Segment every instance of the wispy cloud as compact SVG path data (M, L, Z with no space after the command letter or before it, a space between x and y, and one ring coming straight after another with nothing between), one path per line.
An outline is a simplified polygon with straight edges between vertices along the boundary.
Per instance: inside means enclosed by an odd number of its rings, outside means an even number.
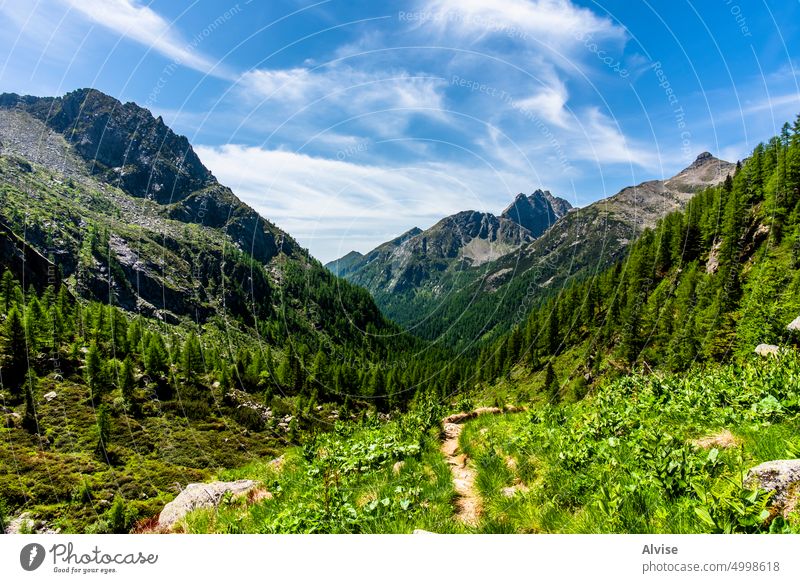
M200 146L195 149L203 161L222 182L231 186L241 198L306 244L314 255L325 262L354 249L367 251L413 226L427 228L443 217L465 209L498 212L512 199L511 185L519 182L521 177L483 171L458 164L426 163L404 166L369 165L309 156L301 153L235 145L218 147Z
M552 124L561 128L565 128L569 126L572 115L567 111L566 106L568 99L568 93L564 83L555 79L553 83L544 87L533 95L527 98L521 100L516 103L518 109L530 111Z
M419 3L418 10L420 15L418 19L421 23L429 22L435 25L443 32L480 39L487 37L498 36L525 41L534 40L563 47L577 46L576 38L590 34L597 38L625 40L625 30L608 19L601 17L588 9L577 6L566 0L474 0L433 0Z
M137 42L161 54L179 64L201 72L221 77L229 77L227 70L193 48L192 43L182 38L176 31L176 27L150 8L139 4L134 0L62 0L86 18L122 36Z
M305 118L314 117L319 128L357 116L366 124L370 124L370 117L388 110L391 114L371 123L371 129L380 135L395 135L404 129L406 120L415 114L442 118L444 78L430 75L415 75L403 70L382 70L373 72L335 64L318 68L262 69L247 72L240 78L241 95L248 97L251 103L267 104L271 115L281 123L288 122L294 117Z
M619 163L636 166L655 171L661 168L666 161L659 157L658 152L652 144L643 144L638 141L626 136L615 122L595 107L589 107L583 117L583 125L572 144L576 156L581 159L602 164L612 164ZM669 165L675 162L670 155Z

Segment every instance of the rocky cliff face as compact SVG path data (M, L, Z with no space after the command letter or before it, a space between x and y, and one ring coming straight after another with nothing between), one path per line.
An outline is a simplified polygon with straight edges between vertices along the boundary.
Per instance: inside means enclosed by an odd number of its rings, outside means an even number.
M533 236L524 226L510 219L476 211L464 211L443 219L425 231L415 228L360 257L351 253L340 259L330 263L326 267L355 283L368 288L377 296L407 292L414 294L424 288L437 294L436 284L443 273L479 266L496 259L533 240Z
M513 202L502 212L501 217L515 222L528 229L534 237L538 237L554 224L557 220L566 214L572 207L568 201L554 196L550 192L538 189L529 195L519 193Z
M179 201L196 191L216 183L212 173L205 168L184 136L178 136L158 118L154 118L149 111L133 103L123 104L111 97L93 89L80 89L59 97L36 97L7 94L0 95L0 107L28 113L46 124L50 129L63 136L86 163L92 174L134 196L151 199L163 204Z
M161 120L133 103L124 104L95 90L78 90L61 97L36 97L0 94L0 221L16 239L6 237L10 260L17 256L9 245L23 243L43 258L51 258L72 289L80 295L104 301L112 300L123 308L172 320L183 317L204 320L224 307L246 318L265 317L272 311L273 290L286 260L319 270L318 264L291 238L238 199L203 166L186 138L175 134Z

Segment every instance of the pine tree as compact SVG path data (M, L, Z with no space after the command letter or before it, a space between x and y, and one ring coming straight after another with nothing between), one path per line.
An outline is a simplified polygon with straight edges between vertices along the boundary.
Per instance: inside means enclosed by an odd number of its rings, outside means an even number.
M145 356L145 368L147 373L151 378L156 379L163 377L169 370L168 354L162 337L158 334L152 334L149 339Z
M19 396L22 392L21 387L28 369L28 360L26 336L22 318L15 305L10 311L5 323L3 351L8 360L8 365L3 372L3 380L12 393Z
M278 376L281 383L286 389L292 389L296 384L295 374L297 368L294 363L296 357L291 347L287 347L285 356L278 368Z
M367 395L375 398L375 402L379 409L383 409L386 395L386 390L384 374L381 365L373 366L367 390Z
M547 341L547 349L549 357L557 355L561 344L559 317L557 306L554 302L551 307L550 315L548 319Z
M308 384L313 387L318 392L318 396L323 399L325 398L327 378L327 359L324 353L320 349L315 356L309 376Z
M123 399L128 407L132 407L135 400L134 394L135 384L135 375L133 362L129 354L123 361L120 374L120 379L119 381Z
M37 353L45 332L44 315L41 304L36 295L32 295L27 303L25 322L27 334L29 352L33 354Z
M89 348L86 359L86 365L85 369L86 375L86 379L91 391L92 399L100 398L109 389L109 381L101 354L96 342L93 341Z
M560 386L554 370L551 361L548 361L545 374L544 388L549 400L549 402L554 404L559 402Z
M38 382L35 375L32 370L29 370L24 383L25 409L22 423L22 427L27 431L31 433L40 433L40 428L36 411L34 393Z
M96 411L96 421L97 443L95 448L95 452L102 461L108 460L108 450L110 435L110 416L106 404L101 404Z
M6 269L3 273L2 279L0 281L0 294L2 294L3 306L3 312L8 314L16 298L15 288L18 284L10 270Z
M197 383L199 376L205 373L205 367L202 352L199 341L195 333L191 333L187 338L183 346L181 363L183 375L187 381Z

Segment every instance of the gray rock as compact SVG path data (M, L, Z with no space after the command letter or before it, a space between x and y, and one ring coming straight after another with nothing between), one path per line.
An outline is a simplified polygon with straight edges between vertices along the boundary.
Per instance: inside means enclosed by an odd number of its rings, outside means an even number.
M6 528L6 534L18 534L24 530L29 532L33 531L34 521L31 517L31 512L24 512L17 517L9 521Z
M779 346L768 344L759 344L755 349L755 353L760 356L776 356L779 354L780 350Z
M57 397L57 393L55 391L51 391L42 396L44 399L49 402L56 398Z
M244 495L257 486L257 482L250 480L240 480L232 482L191 483L171 502L166 505L159 515L158 526L163 529L169 529L190 512L196 509L213 507L217 506L225 495L229 492L235 497Z
M282 455L273 459L268 463L269 466L277 471L281 470L284 464L286 456Z
M25 511L17 517L9 521L5 530L6 534L19 534L23 532L35 534L59 534L61 529L51 529L45 521L35 519L30 512Z
M758 487L767 491L773 492L770 502L774 512L783 514L787 514L795 507L800 489L800 458L791 460L776 460L765 462L750 469L747 474L744 482L747 487Z
M794 332L800 332L800 316L799 316L791 322L787 327L787 330Z

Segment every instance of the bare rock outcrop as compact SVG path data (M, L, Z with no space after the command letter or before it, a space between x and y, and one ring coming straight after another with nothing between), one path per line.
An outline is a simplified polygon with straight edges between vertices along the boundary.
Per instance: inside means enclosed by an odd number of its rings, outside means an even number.
M7 523L5 533L8 534L20 534L24 533L31 534L59 534L61 529L52 529L45 521L34 518L32 514L26 511L21 514Z
M759 344L754 351L757 355L765 357L770 356L778 356L780 349L778 346L769 344Z
M800 332L800 316L799 316L793 320L787 327L787 330L793 332Z
M790 460L776 460L765 462L750 469L747 473L744 484L749 487L758 487L763 490L773 492L770 502L774 516L780 514L786 516L795 508L800 494L800 458Z
M194 483L188 485L175 499L166 505L159 515L158 524L160 529L168 530L191 511L200 508L216 507L229 492L234 497L244 496L257 487L257 482L250 480L240 480L231 482Z

